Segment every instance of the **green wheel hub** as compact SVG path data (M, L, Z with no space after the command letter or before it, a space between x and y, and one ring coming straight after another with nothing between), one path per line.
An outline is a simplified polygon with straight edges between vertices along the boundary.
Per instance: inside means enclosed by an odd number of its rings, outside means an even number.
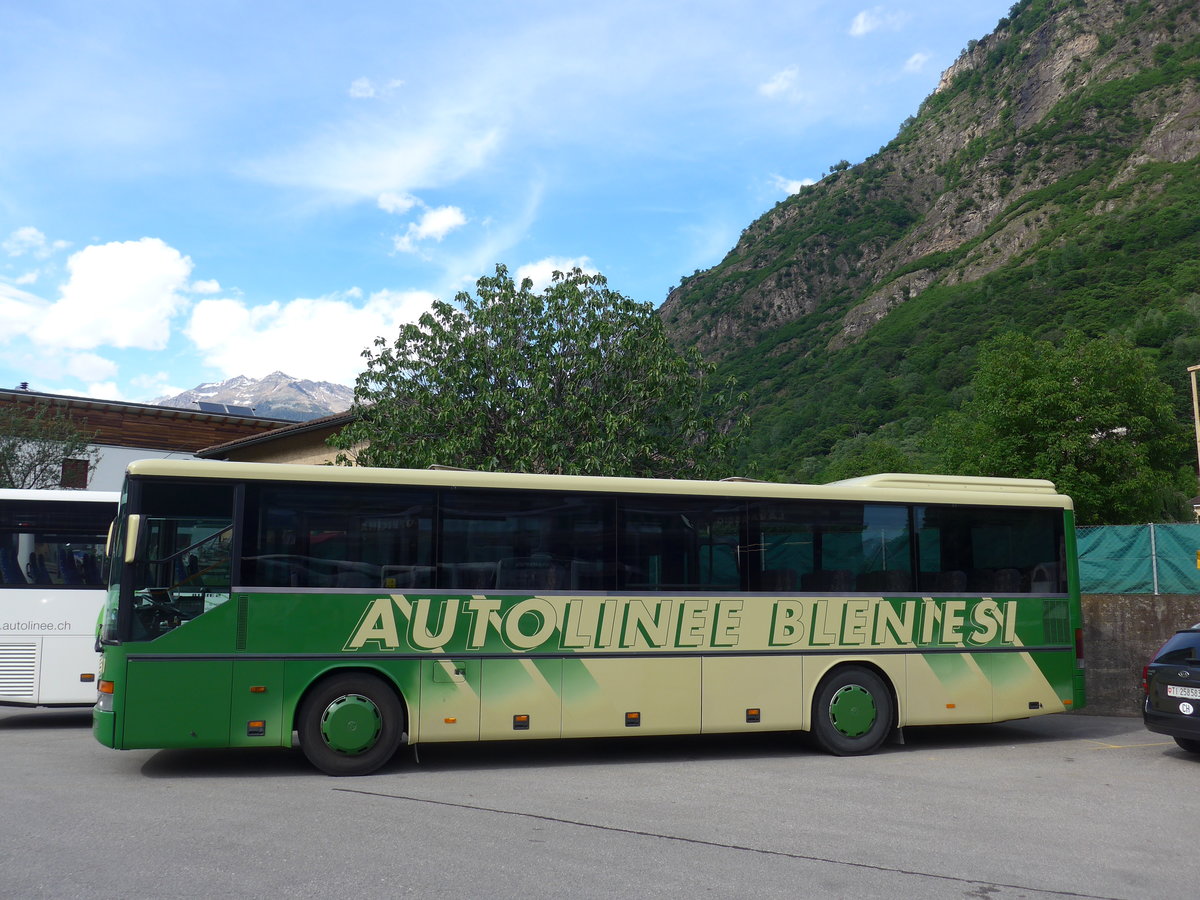
M332 701L326 708L320 723L321 736L328 747L343 754L352 755L363 753L375 745L382 729L382 717L375 703L367 697L360 694L347 694Z
M839 689L830 700L829 709L830 722L839 733L847 737L859 737L867 733L877 720L878 712L875 701L871 693L860 685L850 684Z

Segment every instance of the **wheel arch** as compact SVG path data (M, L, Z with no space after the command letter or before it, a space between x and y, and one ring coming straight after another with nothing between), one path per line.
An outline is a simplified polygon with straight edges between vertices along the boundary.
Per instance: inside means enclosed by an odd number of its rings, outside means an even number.
M339 665L327 667L312 677L296 697L291 713L292 727L293 731L298 730L300 724L299 717L308 697L325 682L332 678L344 675L367 675L377 677L394 693L401 707L403 718L403 729L406 735L410 734L411 720L411 710L407 697L393 676L384 668L362 663L357 663L352 665Z

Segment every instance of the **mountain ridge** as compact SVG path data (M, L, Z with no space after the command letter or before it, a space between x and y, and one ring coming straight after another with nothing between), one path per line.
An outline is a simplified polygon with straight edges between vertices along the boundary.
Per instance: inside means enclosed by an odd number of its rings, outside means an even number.
M342 385L295 378L279 370L259 379L239 375L222 382L207 382L176 395L161 397L151 401L152 405L198 410L200 401L254 409L255 415L294 421L305 421L344 411L350 408L353 401L353 389Z

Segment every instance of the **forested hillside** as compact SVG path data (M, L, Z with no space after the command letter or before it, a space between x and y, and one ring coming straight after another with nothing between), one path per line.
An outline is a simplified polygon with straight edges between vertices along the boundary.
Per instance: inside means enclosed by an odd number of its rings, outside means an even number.
M820 480L854 474L873 458L928 471L940 465L927 438L934 420L969 400L981 343L1013 329L1035 339L1061 342L1073 331L1091 339L1115 334L1127 338L1170 386L1179 428L1192 422L1186 367L1200 362L1200 11L1194 0L1020 0L993 33L971 44L893 140L859 165L835 164L821 182L801 190L753 222L718 267L682 279L661 310L676 343L699 347L749 393L753 427L745 451L746 472L794 480ZM1188 464L1189 443L1177 442L1178 465Z

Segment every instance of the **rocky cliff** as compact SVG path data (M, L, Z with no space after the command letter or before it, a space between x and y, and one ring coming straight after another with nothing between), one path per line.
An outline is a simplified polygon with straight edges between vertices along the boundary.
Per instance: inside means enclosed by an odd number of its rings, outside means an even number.
M920 430L930 414L954 404L953 392L968 378L975 344L1008 326L1047 337L1072 327L1091 332L1142 328L1148 320L1200 307L1200 229L1196 209L1200 137L1200 5L1176 0L1021 0L991 34L969 44L919 110L877 154L793 195L751 223L719 266L685 279L666 299L661 313L676 341L700 347L749 388L757 413L752 453L771 460L767 468L795 476L795 458L826 455L838 441L901 421L907 434ZM1197 315L1173 320L1176 338L1197 336ZM1169 368L1183 348L1168 348L1162 362ZM1146 345L1158 353L1170 341Z

